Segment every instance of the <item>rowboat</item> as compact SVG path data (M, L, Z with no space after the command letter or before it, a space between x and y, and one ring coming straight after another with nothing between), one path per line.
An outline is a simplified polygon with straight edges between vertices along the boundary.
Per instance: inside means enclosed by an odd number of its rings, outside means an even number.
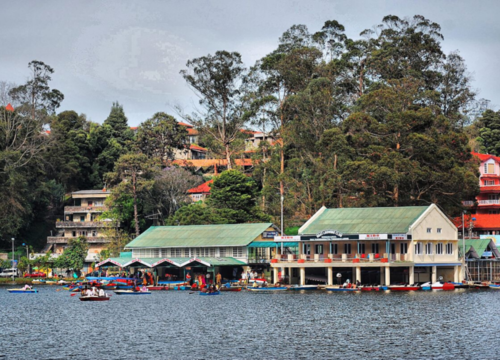
M227 287L223 286L218 290L226 292L238 292L242 290L242 287L237 286Z
M318 285L293 285L288 288L291 290L316 290L318 289Z
M334 286L327 286L326 285L325 290L335 292L355 292L360 291L360 288L351 288L343 287L336 285L332 285Z
M220 295L220 291L215 291L217 292L200 292L199 295L205 296Z
M500 285L498 284L490 284L489 287L491 289L500 290Z
M421 289L420 286L416 285L390 285L392 286L388 286L389 290L394 291L417 291Z
M451 282L455 287L455 289L463 288L467 288L470 287L466 284L468 283L461 282Z
M152 292L146 291L141 291L123 290L115 290L114 293L118 295L150 295L151 293Z
M84 296L79 298L81 302L82 301L106 301L110 299L110 297L108 296L98 297L100 296Z
M22 288L20 289L8 289L9 293L36 293L39 291L35 289L26 290Z
M489 284L484 282L469 282L468 284L469 288L478 289L487 289L489 288Z
M285 291L289 289L286 287L270 287L256 288L251 287L247 288L248 291L257 292L274 292Z

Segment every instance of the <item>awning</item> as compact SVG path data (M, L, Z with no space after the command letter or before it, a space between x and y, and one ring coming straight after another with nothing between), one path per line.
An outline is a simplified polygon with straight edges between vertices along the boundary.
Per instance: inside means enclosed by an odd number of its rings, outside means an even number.
M277 247L275 246L281 247L282 242L266 241L256 241L251 243L247 246L250 248L272 248ZM283 246L286 247L298 247L299 242L283 242Z

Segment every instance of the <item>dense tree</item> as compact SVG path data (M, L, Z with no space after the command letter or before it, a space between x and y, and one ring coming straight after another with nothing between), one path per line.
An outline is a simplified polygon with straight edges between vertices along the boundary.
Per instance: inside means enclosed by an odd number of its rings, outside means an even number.
M162 112L157 112L153 116L138 127L136 139L136 143L141 152L149 157L155 158L162 162L173 160L176 150L183 150L187 145L187 132L186 128L178 123L174 117Z
M482 152L495 155L500 157L500 111L495 112L492 110L486 110L478 121L477 125L479 129L479 137L476 139L481 147Z
M228 169L232 168L231 156L233 153L232 144L238 137L246 122L245 111L245 104L243 100L241 87L246 70L241 59L241 55L237 52L217 51L215 54L189 60L186 65L188 69L180 71L182 75L188 84L195 92L200 99L199 104L204 108L204 112L199 115L188 117L191 123L212 136L224 149Z
M62 255L58 257L55 261L54 265L56 268L67 269L77 272L83 268L84 262L88 252L89 246L87 242L85 237L80 237L76 238L71 238L68 243L68 245L65 249Z

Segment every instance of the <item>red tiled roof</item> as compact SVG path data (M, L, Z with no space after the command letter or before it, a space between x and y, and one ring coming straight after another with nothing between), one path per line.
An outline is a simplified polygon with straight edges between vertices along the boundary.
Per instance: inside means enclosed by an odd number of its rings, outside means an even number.
M134 131L138 129L138 127L130 127L130 129Z
M480 189L481 192L486 191L499 191L500 189L500 185L495 185L497 186L481 186Z
M465 227L467 228L472 218L477 219L473 223L474 225L473 230L477 230L481 229L488 230L500 230L500 214L475 214L473 215L467 215L465 218ZM452 220L456 226L461 229L462 225L462 220L460 216Z
M188 128L187 131L189 135L198 135L198 130L197 130L193 128Z
M180 166L185 166L204 167L217 165L218 166L227 166L227 160L223 159L206 159L186 160L178 159L173 161L173 164L176 164ZM234 162L237 166L253 166L253 161L250 159L235 159Z
M206 152L207 150L208 149L195 145L190 145L190 149L193 150L197 151Z
M188 193L192 194L195 193L200 193L209 194L210 192L210 188L209 184L213 183L213 180L210 180L194 188L188 190Z
M499 162L500 162L500 157L494 156L495 155L486 154L482 154L474 152L471 152L472 155L477 157L483 162L493 158L495 160Z
M183 122L179 122L179 125L185 126L189 128L193 128L193 125L188 124Z

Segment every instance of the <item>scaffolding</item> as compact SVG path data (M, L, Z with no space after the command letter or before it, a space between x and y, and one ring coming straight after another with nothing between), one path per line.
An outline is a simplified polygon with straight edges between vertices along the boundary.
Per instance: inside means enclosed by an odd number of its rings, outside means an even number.
M479 281L500 282L500 261L496 260L482 259L469 259L466 263L466 280L471 281Z

